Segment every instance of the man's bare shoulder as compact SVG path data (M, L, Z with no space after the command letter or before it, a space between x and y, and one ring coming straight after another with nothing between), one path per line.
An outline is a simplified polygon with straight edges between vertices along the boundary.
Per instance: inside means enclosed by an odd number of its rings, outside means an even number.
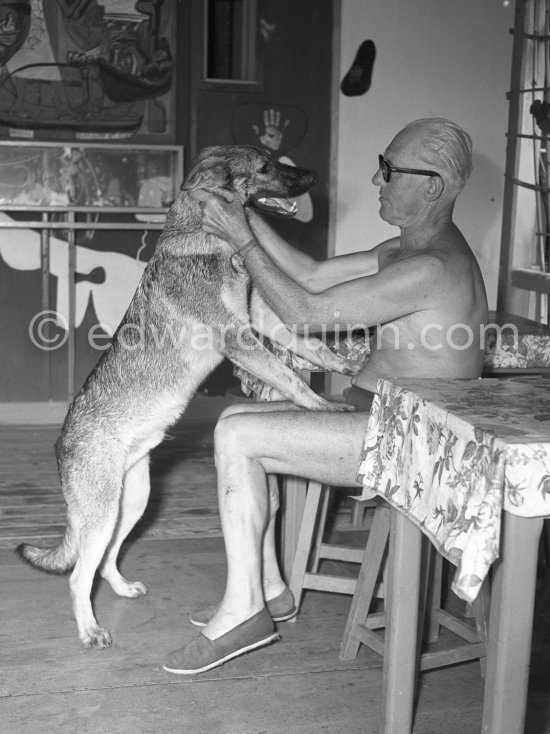
M416 270L423 271L433 276L445 277L448 273L456 278L457 273L463 270L468 270L473 266L477 266L477 262L474 254L463 236L457 228L452 226L447 231L440 233L424 246L416 250L399 249L395 257L396 262Z
M381 250L379 254L380 270L384 269L388 271L386 275L389 277L398 277L399 273L416 272L424 272L432 276L440 274L446 263L447 257L444 251L438 247L413 250L407 250L402 248L399 238L394 241L388 241L387 246Z
M373 249L373 253L376 253L378 260L378 264L380 271L398 256L400 248L400 237L394 237L382 242Z
M426 251L431 253L443 259L449 259L454 256L459 258L463 257L469 259L474 258L474 255L465 238L457 227L451 223L451 225L444 229L433 238L428 244Z

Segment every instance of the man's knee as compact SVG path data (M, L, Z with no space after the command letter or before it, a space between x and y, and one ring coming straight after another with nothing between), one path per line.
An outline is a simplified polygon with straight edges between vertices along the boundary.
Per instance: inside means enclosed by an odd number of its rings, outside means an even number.
M214 432L214 443L216 464L220 455L224 456L247 455L246 449L250 442L245 438L250 434L250 429L248 426L250 415L242 411L233 411L229 409L222 413L216 425Z
M236 403L226 407L219 416L219 421L229 416L250 411L250 405L246 403Z
M238 453L237 448L241 442L240 435L241 435L242 417L248 413L246 404L236 404L226 407L220 415L214 430L214 443L216 463L221 451L224 455L230 454Z

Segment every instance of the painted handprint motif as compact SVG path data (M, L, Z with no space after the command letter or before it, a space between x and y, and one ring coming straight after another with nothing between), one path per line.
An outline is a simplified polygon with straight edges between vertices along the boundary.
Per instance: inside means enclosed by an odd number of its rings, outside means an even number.
M282 144L284 133L289 124L289 120L286 118L281 127L281 115L280 111L273 109L265 109L263 114L264 126L264 130L261 135L259 125L253 125L252 128L258 137L261 144L274 152L278 151Z

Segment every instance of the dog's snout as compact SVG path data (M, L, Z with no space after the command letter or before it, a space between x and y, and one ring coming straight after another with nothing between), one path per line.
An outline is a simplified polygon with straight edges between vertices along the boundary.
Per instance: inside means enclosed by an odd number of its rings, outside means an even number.
M306 192L313 186L317 179L316 173L308 169L290 167L290 171L287 173L289 178L287 182L290 196L296 196Z
M316 182L317 178L317 174L313 171L305 169L304 168L304 172L303 176L309 187L313 185Z

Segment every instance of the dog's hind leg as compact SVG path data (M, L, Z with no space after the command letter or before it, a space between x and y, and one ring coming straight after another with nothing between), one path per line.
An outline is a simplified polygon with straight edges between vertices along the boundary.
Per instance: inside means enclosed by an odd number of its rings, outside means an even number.
M147 586L139 581L129 582L122 576L117 567L117 560L121 546L124 541L144 512L148 501L150 491L149 454L146 454L127 470L124 480L119 517L115 532L99 570L101 575L119 596L134 598L144 595L148 592Z
M74 613L78 628L80 639L85 646L102 648L111 646L112 640L109 632L99 626L93 612L91 601L91 592L96 571L101 562L113 533L117 522L119 497L120 493L113 490L111 494L105 492L104 497L109 497L109 501L103 505L101 514L96 514L93 523L88 522L86 526L81 529L80 538L79 556L70 578L70 586Z

